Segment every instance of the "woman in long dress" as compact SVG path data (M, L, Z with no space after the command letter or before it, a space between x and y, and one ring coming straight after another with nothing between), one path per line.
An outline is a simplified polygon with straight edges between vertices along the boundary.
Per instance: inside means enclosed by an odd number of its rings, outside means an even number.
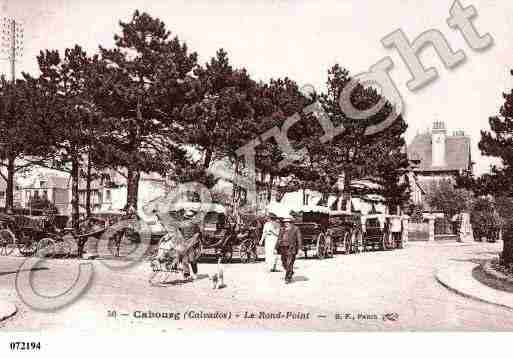
M278 238L280 232L281 226L277 216L273 213L269 213L267 222L265 224L262 231L262 236L260 241L260 245L265 244L265 255L266 269L272 272L277 272L277 267L278 257L275 249Z

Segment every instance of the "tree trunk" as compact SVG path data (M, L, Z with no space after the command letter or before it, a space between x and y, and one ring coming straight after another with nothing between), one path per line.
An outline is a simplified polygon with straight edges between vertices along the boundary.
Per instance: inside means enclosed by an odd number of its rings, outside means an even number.
M503 228L503 249L502 256L503 264L506 265L513 264L513 225L509 224Z
M138 189L140 176L140 172L130 167L127 170L127 208L131 207L137 211L138 199Z
M89 218L91 215L91 186L92 166L90 158L88 155L87 164L86 187L86 197L85 202L86 216Z
M267 201L270 202L271 202L272 196L272 192L274 180L274 175L270 175L267 191Z
M234 208L238 208L237 204L239 200L239 193L237 184L235 182L232 182L232 204ZM234 172L236 176L238 175L239 167L239 160L235 160L235 165Z
M210 149L206 149L204 161L204 168L209 168L210 164L211 163L213 154L211 150Z
M72 225L73 229L78 230L79 226L79 161L75 159L72 160L71 177L71 183L72 189L71 193L72 199L71 197L72 213Z
M7 210L11 210L13 208L14 204L14 186L15 164L15 159L9 156L8 160L7 173L6 196L6 202L5 207Z
M348 206L350 211L351 209L351 192L350 188L351 180L349 174L348 176L348 171L344 171L344 182L343 186L342 195L343 203L345 204L346 208L340 208L345 211Z

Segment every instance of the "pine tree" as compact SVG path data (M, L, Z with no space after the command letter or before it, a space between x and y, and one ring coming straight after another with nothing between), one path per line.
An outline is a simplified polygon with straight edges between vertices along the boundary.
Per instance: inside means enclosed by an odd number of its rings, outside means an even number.
M32 144L37 144L41 165L71 174L71 190L72 221L74 229L78 229L79 211L79 194L78 190L80 171L86 151L90 142L89 129L99 126L99 119L92 107L91 100L87 86L90 68L97 59L93 57L89 57L81 47L77 45L72 48L65 49L63 58L57 50L43 50L37 58L41 75L36 79L29 78L38 88L32 101L31 115L38 137Z
M172 38L162 21L147 14L135 11L129 23L120 22L121 34L114 36L116 46L112 49L100 48L102 63L97 69L94 96L94 102L98 108L109 121L109 144L100 149L98 158L103 158L103 165L117 170L127 178L127 206L137 208L139 179L142 172L157 172L163 174L170 172L178 172L188 165L187 152L182 146L185 138L185 130L180 122L182 106L194 97L193 82L189 75L196 66L197 54L189 52L188 47L176 37Z
M1 77L0 84L0 166L4 168L7 172L0 171L0 175L6 182L6 209L12 209L13 205L15 185L15 175L27 170L32 166L30 155L34 153L35 149L33 145L37 140L39 133L33 128L33 123L30 119L30 101L33 101L33 92L26 80L17 80L14 84Z
M513 222L512 218L513 208L513 101L513 89L509 93L503 93L504 102L499 111L498 115L489 118L490 131L481 130L481 139L479 143L479 148L483 155L495 157L501 160L501 165L492 167L491 174L478 181L480 189L487 187L486 191L495 195L496 199L496 204L500 214L504 221L503 236L504 244L502 257L505 264L513 264ZM513 69L510 74L513 76Z

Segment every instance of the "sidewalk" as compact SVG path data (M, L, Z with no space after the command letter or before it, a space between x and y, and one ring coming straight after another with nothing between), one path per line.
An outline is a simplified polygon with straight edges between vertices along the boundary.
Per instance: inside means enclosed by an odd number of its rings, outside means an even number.
M507 308L509 309L513 309L513 294L506 292L494 289L481 283L472 276L472 271L480 265L469 262L458 262L452 261L448 266L438 269L436 274L436 278L442 285L455 292L466 297Z
M17 310L17 307L13 304L9 302L2 300L0 300L0 322L11 317L16 314Z

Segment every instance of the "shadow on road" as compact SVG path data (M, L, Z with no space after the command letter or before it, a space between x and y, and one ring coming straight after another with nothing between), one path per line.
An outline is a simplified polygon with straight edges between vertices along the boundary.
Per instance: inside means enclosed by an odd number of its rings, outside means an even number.
M20 272L34 271L49 270L49 268L45 267L35 267L37 268L33 268L20 271L16 271L0 272L0 276L3 276L12 274L16 274Z
M293 282L299 282L310 281L308 280L310 279L305 276L295 276L297 277L293 277Z

